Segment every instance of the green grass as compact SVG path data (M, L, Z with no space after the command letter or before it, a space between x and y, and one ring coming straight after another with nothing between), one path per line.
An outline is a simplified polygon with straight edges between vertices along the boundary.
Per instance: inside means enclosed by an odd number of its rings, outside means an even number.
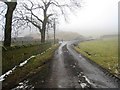
M119 72L118 67L118 39L117 37L115 38L106 38L92 41L88 41L80 43L79 45L75 47L76 50L80 52L80 53L84 55L95 62L100 65L104 68L105 68L111 72L112 73L116 75L120 74L119 73L118 70Z
M32 55L35 55L44 51L50 47L51 47L51 44L49 43L45 43L47 44L34 45L20 46L15 46L8 48L6 49L8 50L4 50L3 48L2 53L2 73L4 73L11 69L16 65L17 65L22 62L28 58Z
M24 80L26 78L32 75L38 71L40 72L42 68L43 66L44 68L44 64L45 66L47 62L50 61L54 54L54 51L57 49L58 45L55 45L50 48L52 49L49 49L46 53L42 54L39 55L34 58L31 59L27 64L22 67L16 69L13 73L9 75L10 76L6 78L4 82L3 80L3 87L7 88L11 88L12 86L16 85L20 82Z

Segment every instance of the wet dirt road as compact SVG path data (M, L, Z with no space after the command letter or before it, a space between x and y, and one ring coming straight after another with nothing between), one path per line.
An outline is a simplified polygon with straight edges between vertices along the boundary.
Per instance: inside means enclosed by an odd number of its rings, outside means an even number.
M73 49L73 45L71 45L75 42L71 41L68 41L70 42L63 42L55 53L54 57L51 63L50 64L50 69L46 79L40 81L38 77L40 77L39 74L36 76L32 76L38 78L32 85L32 87L37 88L119 88L120 84L120 80L115 78L110 75L106 75L108 74L94 63L92 63L88 60L78 53Z
M67 44L66 42L64 43L59 47L58 51L56 51L54 59L52 63L52 68L50 76L47 81L47 83L45 87L54 88L82 88L89 87L89 88L91 87L89 83L89 81L85 80L84 74L83 74L81 69L78 67L78 63L75 61L73 61L74 58L72 57L67 48Z

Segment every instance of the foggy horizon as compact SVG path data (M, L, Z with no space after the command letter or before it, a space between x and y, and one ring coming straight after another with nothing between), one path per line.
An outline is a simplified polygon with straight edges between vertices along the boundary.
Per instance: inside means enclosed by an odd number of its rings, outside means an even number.
M90 36L95 37L99 37L103 35L118 34L118 1L120 0L81 0L81 8L72 13L71 12L68 16L68 22L64 22L66 21L62 18L62 16L58 18L59 22L59 26L57 23L57 30L56 32L60 31L71 32L75 32L80 34L81 35L88 37ZM38 32L40 31L35 28L33 26L31 32L28 28L28 30L20 30L20 31L17 37L20 37L35 33L40 33ZM3 31L0 31L0 40L3 36Z

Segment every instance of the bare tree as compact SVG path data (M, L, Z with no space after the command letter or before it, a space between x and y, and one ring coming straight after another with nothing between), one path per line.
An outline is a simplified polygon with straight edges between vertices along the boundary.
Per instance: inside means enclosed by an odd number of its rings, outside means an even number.
M66 0L62 1L54 0L42 0L34 2L32 0L28 0L29 4L25 3L25 2L22 4L24 8L24 10L26 11L22 12L23 8L20 12L20 16L22 17L14 17L18 20L23 20L27 22L29 22L33 25L38 28L41 34L41 42L44 43L45 41L46 25L47 27L48 20L50 20L50 18L59 16L61 13L66 19L66 11L75 9L75 8L80 6L80 4L75 0ZM66 1L67 3L64 2Z

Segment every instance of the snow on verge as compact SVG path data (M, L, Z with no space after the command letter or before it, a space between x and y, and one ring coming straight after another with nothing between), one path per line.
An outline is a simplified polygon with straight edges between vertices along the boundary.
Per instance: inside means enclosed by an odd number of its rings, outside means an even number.
M27 62L31 59L35 57L36 56L31 56L31 57L24 61L25 62L20 63L19 67L21 67L25 65L26 63L27 65Z
M4 81L6 77L12 73L17 67L16 65L12 70L10 70L4 74L0 76L0 82ZM25 65L29 60L35 57L36 56L31 56L31 57L24 61L25 62L20 63L19 67L21 67Z
M40 54L32 56L23 62L19 64L19 65L14 67L13 69L8 71L4 74L0 76L0 82L4 81L6 77L12 73L18 66L21 67L25 65L25 63L26 65L28 61L33 58L39 55L41 55L48 51L49 50L53 49L51 48L50 48L46 50Z

